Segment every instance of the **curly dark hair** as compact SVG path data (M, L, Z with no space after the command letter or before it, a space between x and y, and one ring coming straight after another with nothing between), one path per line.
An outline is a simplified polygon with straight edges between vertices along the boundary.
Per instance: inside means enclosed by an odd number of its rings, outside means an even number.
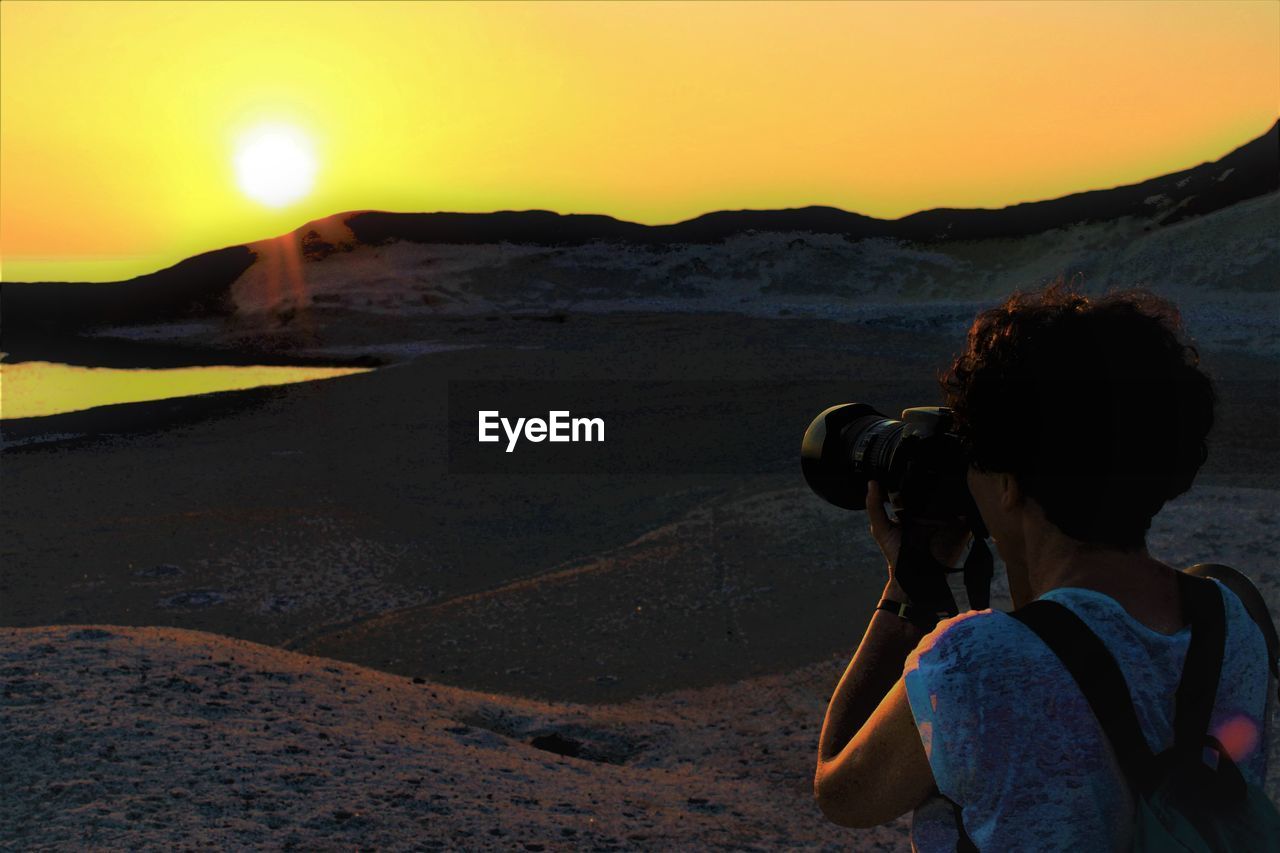
M1002 305L979 313L968 333L967 348L939 378L971 462L980 471L1008 472L1063 533L1085 543L1128 550L1142 549L1152 518L1167 501L1187 491L1208 454L1207 437L1212 426L1217 395L1210 377L1199 368L1199 351L1184 339L1180 314L1175 304L1142 288L1111 292L1095 299L1082 295L1060 277L1040 291L1014 293Z

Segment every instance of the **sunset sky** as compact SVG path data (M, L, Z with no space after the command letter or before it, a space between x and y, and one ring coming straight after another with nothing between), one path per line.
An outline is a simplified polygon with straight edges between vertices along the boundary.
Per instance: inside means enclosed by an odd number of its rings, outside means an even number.
M889 219L932 207L993 207L1137 181L1211 160L1267 130L1280 113L1280 2L848 3L80 3L7 1L0 5L0 261L4 280L111 280L148 272L202 251L279 234L320 216L351 209L484 211L533 208L609 215L647 223L675 222L712 210L829 205ZM297 167L300 197L273 207L238 173L264 128L283 128L305 148L307 161L259 159L259 182Z

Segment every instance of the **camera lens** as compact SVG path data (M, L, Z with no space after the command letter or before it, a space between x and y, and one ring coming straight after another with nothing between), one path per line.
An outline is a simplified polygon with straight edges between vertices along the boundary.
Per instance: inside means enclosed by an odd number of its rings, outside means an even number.
M960 437L951 431L951 411L941 407L915 407L904 410L900 419L888 418L867 404L849 403L827 408L808 426L802 444L802 469L809 486L826 501L847 509L864 510L868 480L876 480L899 511L907 511L919 518L949 519L959 515L975 516L965 478L967 463Z
M847 403L827 408L813 420L804 435L801 454L802 470L809 485L817 494L834 505L848 509L865 510L865 497L868 480L874 479L891 489L897 484L891 466L905 426L903 421L887 418L867 404Z
M884 480L888 477L892 458L905 427L905 422L878 416L866 416L857 419L847 427L847 434L852 437L851 448L855 469L865 473L868 479Z

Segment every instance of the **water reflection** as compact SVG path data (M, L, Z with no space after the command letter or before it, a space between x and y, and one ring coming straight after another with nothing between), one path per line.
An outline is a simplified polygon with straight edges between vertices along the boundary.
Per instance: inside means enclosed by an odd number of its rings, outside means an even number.
M43 416L76 411L112 404L147 401L324 379L366 372L372 368L271 366L213 366L153 369L129 369L76 366L50 362L30 361L7 364L0 362L0 418L7 419Z

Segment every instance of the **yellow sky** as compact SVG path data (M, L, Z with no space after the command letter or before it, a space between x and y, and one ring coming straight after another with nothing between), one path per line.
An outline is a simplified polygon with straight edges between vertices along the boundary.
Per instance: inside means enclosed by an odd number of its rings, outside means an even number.
M111 280L154 270L201 251L278 234L319 216L350 209L490 211L534 208L604 214L647 223L674 222L711 210L831 205L884 218L934 207L992 207L1128 183L1211 160L1268 129L1280 112L1280 2L823 3L83 3L6 1L0 4L0 260L3 279ZM280 210L264 207L237 188L233 166L235 140L263 122L292 124L311 139L319 164L314 193Z

